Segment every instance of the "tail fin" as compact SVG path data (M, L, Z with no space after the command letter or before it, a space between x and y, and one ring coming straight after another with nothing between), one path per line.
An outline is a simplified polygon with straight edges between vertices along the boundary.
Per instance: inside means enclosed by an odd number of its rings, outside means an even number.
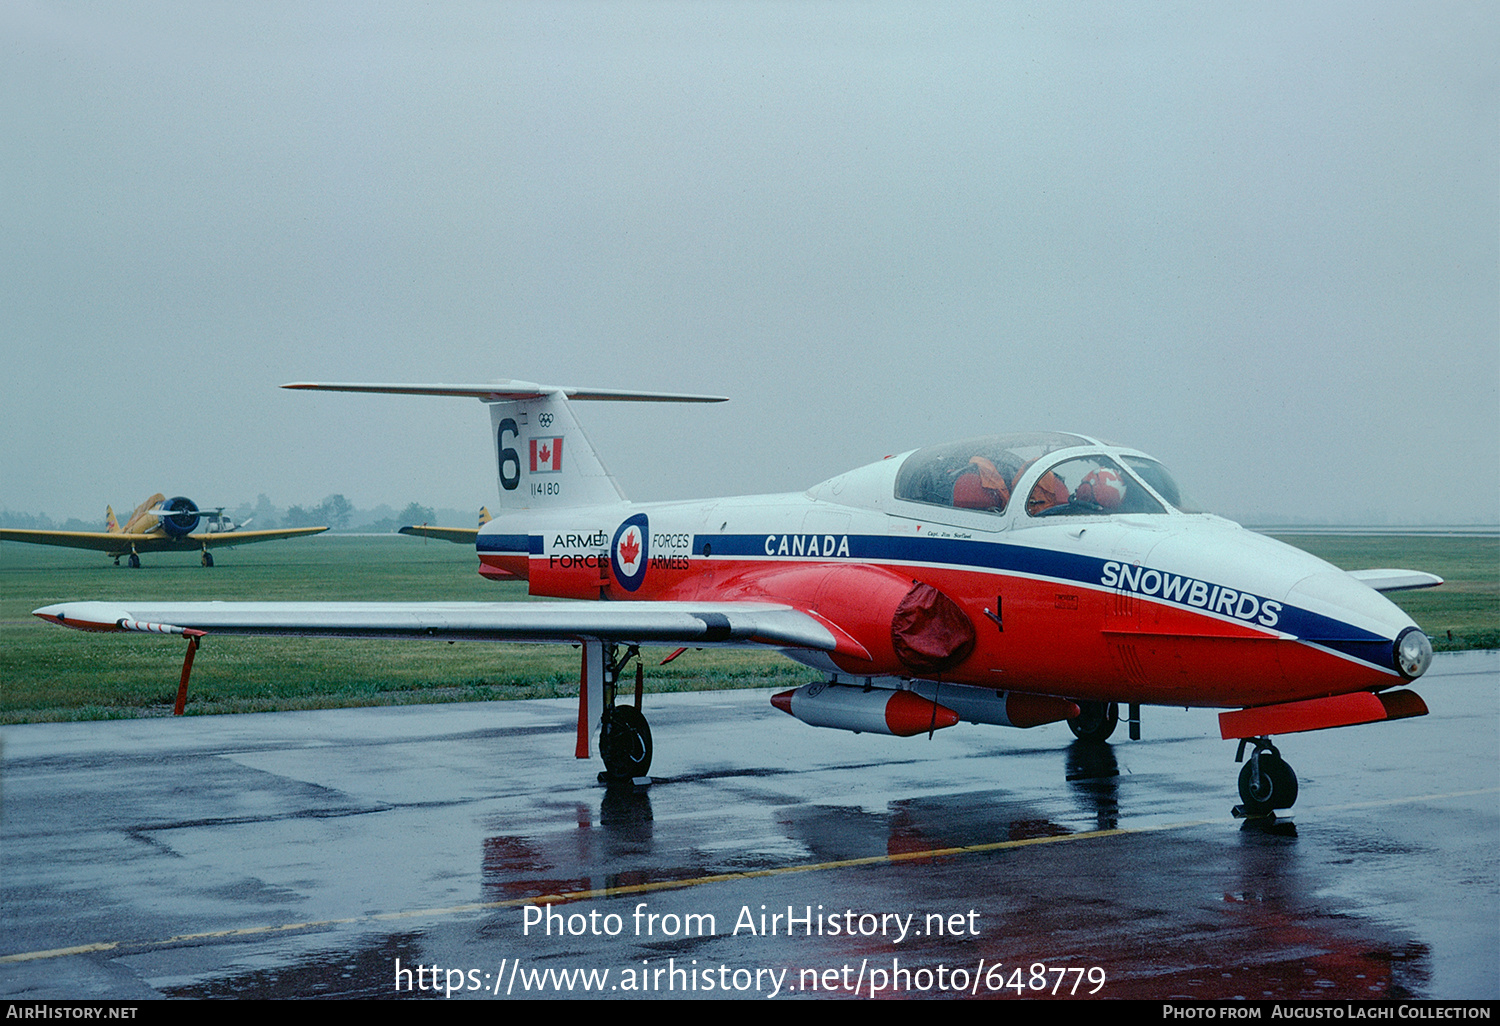
M106 533L120 533L120 528L111 505L107 505L106 514Z
M158 508L165 500L164 494L157 493L146 500L138 506L127 521L123 529L124 533L147 533L158 524L158 518L148 511Z
M571 412L570 400L669 402L721 402L726 397L607 389L584 389L509 380L482 384L431 384L292 383L282 387L297 389L467 397L479 399L490 406L491 432L500 487L499 498L503 511L611 504L624 501L624 496Z
M492 518L487 506L480 509L478 519L478 527L482 528L484 524L489 522Z

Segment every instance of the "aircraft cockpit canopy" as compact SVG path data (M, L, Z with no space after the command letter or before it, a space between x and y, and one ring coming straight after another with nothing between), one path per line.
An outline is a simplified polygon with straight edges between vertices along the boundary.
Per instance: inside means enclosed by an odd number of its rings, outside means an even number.
M1050 452L1088 445L1090 440L1081 436L1062 433L1035 433L983 437L923 448L907 457L897 475L894 492L897 499L949 507L1003 512L1011 502L1012 488L1030 464Z
M1064 433L1037 433L981 437L920 449L906 458L895 479L896 499L951 508L1004 513L1015 501L1024 501L1025 514L1032 517L1113 514L1162 514L1167 512L1157 495L1182 513L1203 512L1185 496L1163 464L1136 454L1095 452L1060 460L1032 483L1023 499L1014 494L1033 463L1059 450L1098 446L1092 439Z

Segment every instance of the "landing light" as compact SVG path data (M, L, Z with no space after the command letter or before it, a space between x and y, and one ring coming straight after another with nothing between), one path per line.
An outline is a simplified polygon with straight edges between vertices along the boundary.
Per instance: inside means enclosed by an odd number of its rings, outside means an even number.
M1395 641L1395 657L1398 670L1410 680L1421 676L1431 664L1433 653L1431 642L1425 634L1416 628L1408 627Z

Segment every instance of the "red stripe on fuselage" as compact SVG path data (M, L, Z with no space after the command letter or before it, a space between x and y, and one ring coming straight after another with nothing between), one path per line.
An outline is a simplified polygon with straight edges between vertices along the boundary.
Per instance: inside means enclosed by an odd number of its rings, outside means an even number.
M816 569L867 571L871 614L877 611L881 579L925 583L940 590L962 608L976 627L979 642L968 659L941 677L945 681L1081 699L1224 708L1280 702L1387 687L1401 682L1391 673L1243 621L1187 609L1131 593L1044 578L957 567L849 561L692 558L691 569L653 568L635 593L591 572L563 583L542 557L531 557L531 594L579 598L583 590L612 599L709 601L776 600L819 614L848 632L872 653L872 661L834 655L835 663L852 675L911 675L892 655L888 623L850 623L847 609L837 616L827 613L828 595L815 588ZM1001 626L986 615L998 607Z

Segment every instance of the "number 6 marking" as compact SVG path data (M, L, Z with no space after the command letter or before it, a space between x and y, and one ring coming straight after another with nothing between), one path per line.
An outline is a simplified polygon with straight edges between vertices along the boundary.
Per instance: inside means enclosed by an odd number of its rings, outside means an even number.
M502 486L507 491L514 490L518 487L520 476L520 461L516 449L504 446L506 432L519 437L517 422L511 418L505 418L499 424L497 436L499 478ZM508 463L512 469L507 473Z

